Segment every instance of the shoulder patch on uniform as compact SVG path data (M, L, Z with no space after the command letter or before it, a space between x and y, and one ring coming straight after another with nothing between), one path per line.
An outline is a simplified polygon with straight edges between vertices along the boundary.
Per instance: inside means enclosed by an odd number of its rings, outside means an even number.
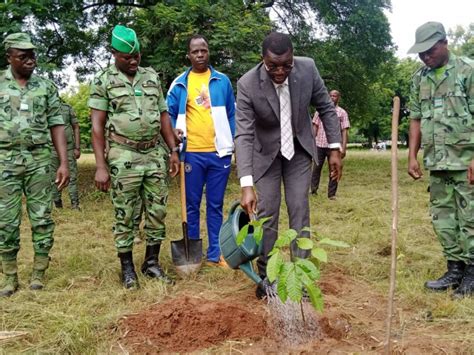
M474 67L474 60L468 57L462 56L457 58L459 59L459 60L468 65L472 67Z

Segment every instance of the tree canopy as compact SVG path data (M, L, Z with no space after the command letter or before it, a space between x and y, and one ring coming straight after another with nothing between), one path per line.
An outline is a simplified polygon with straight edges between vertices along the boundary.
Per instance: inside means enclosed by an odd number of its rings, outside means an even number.
M367 137L377 139L386 135L390 116L391 98L396 93L407 97L411 74L418 65L414 60L396 60L387 17L383 13L392 6L390 0L314 0L302 1L280 0L275 1L243 0L134 0L80 1L68 0L18 1L8 0L0 4L0 29L3 37L10 33L22 30L30 33L38 46L39 70L50 77L60 86L66 85L65 69L74 67L80 81L84 81L85 75L94 73L108 65L111 57L107 50L112 27L117 24L128 25L136 30L142 44L142 65L154 67L160 73L165 91L174 78L190 64L185 57L188 37L199 32L208 38L210 46L211 64L228 75L234 85L240 76L259 62L262 38L273 29L289 33L294 43L295 54L314 58L328 89L338 89L342 94L341 104L349 113L352 125ZM472 38L473 29L472 25L467 29L459 28L450 32L450 45L456 53L472 56L473 43ZM87 120L87 108L85 104L85 86L80 86L77 99L68 94L65 98L75 104ZM0 67L6 64L2 55ZM88 129L85 120L82 128Z

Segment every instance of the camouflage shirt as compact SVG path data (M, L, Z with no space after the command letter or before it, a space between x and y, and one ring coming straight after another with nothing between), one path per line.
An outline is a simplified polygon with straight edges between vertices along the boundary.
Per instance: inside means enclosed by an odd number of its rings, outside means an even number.
M61 110L62 116L64 120L65 126L65 130L67 142L67 149L72 151L75 147L75 139L72 126L76 124L78 124L77 118L75 113L71 106L68 104L63 102L61 105Z
M92 82L88 104L90 108L109 112L108 113L106 129L133 140L140 141L150 140L159 135L161 126L160 118L161 112L167 111L167 107L163 95L159 79L157 73L151 68L147 68L139 67L132 84L128 78L113 65L112 65L97 75Z
M444 75L438 79L433 70L425 66L416 72L413 79L410 101L411 119L421 120L422 144L424 151L424 166L430 170L466 170L470 162L474 157L474 63L471 59L450 54Z
M32 74L25 87L20 87L14 78L9 67L6 71L0 71L0 160L11 159L14 152L19 154L36 146L50 146L51 142L50 127L57 125L63 125L64 123L60 110L60 102L57 90L53 83L34 74Z

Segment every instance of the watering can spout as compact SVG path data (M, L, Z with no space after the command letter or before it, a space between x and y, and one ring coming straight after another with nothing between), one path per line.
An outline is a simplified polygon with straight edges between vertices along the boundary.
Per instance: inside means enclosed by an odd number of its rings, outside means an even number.
M252 227L249 228L249 232L242 244L237 245L236 238L241 229L251 221L248 215L240 206L239 202L235 200L230 209L228 218L223 224L220 230L219 237L219 243L222 255L229 266L234 269L240 269L253 281L258 284L263 280L258 275L254 270L251 261L261 254L261 245L257 244L253 236L253 232Z
M259 284L262 282L262 278L254 271L251 261L249 261L240 265L239 264L239 268L253 281L258 285Z

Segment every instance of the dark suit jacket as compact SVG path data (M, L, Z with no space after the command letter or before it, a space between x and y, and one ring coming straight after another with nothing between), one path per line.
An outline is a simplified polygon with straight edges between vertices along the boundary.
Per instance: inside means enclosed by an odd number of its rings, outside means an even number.
M236 135L235 140L238 177L252 175L255 183L263 176L279 153L280 149L280 115L279 100L273 83L261 62L239 79L237 86ZM293 136L316 162L316 149L312 129L312 124L309 109L310 103L315 106L323 123L329 143L341 142L340 124L333 104L313 60L306 57L294 57L294 66L288 78L291 99Z

